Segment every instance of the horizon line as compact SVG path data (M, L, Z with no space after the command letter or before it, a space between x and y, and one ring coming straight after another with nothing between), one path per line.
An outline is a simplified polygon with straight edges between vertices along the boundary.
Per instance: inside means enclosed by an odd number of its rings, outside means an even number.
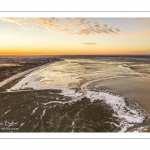
M5 55L1 54L0 53L0 57L5 56L133 56L138 55L139 56L140 55L142 56L145 55L143 56L148 55L146 56L150 55L150 54L3 54Z

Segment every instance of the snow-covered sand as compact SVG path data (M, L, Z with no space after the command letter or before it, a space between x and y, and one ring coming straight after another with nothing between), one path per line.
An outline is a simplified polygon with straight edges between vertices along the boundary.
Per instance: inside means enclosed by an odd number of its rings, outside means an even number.
M136 104L133 104L131 108L130 104L128 107L127 104L125 102L125 98L121 96L117 95L114 95L110 93L103 91L92 91L88 90L87 93L86 97L90 99L92 100L90 101L98 100L102 100L106 102L114 111L114 112L113 116L121 119L120 126L122 128L121 131L122 132L126 131L128 127L135 125L133 124L142 123L147 115L147 114L140 109Z
M1 87L12 81L21 77L33 71L44 67L48 65L41 65L43 66L36 67L25 71L17 74L1 82L0 83L0 87Z
M15 91L33 88L34 90L47 89L57 89L63 91L59 94L73 98L72 99L72 100L65 102L59 102L62 103L62 104L69 103L79 100L81 100L81 98L86 97L90 99L92 103L95 100L102 100L109 105L113 109L115 113L112 115L120 119L120 125L115 124L116 126L121 127L121 132L125 132L127 129L128 128L134 125L134 124L141 123L145 120L147 114L146 114L136 105L135 105L131 107L126 105L124 97L117 95L113 95L113 93L109 93L105 91L96 91L87 89L87 86L91 83L93 83L93 81L85 83L83 87L80 89L84 91L77 92L75 89L67 88L63 88L61 87L44 84L43 84L37 80L32 75L31 78L28 78L30 75L29 76L27 75L27 79L25 78L23 79L18 83L10 89L8 91L16 90ZM45 104L43 105L46 105L54 102L50 101L52 102L48 102ZM60 103L58 102L60 101L55 101L55 103Z

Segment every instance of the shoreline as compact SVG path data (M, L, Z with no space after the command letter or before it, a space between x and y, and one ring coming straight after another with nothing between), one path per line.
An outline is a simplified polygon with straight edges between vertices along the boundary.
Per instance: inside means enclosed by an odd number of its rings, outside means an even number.
M0 82L0 88L12 81L17 79L23 76L28 74L29 73L30 73L35 70L40 69L42 67L44 67L53 63L57 62L56 60L55 62L51 62L47 64L42 65L28 70L21 72L18 73L9 78L5 79L4 81Z
M129 127L129 131L132 131L134 129L139 129L143 127L144 128L139 131L142 132L150 132L150 111L149 107L150 103L149 98L150 97L149 90L150 87L148 87L150 80L147 80L147 78L141 77L132 77L128 78L122 78L116 79L109 81L103 81L100 83L96 83L100 86L97 87L107 88L106 89L110 90L115 91L128 98L132 101L136 103L139 107L147 113L147 119L142 123L140 123L130 128ZM145 129L146 127L146 131Z
M143 111L143 114L144 112L147 116L146 115L145 120L142 121L144 122L138 123L134 126L128 127L126 131L124 132L133 131L135 129L140 129L138 128L142 127L144 128L140 130L140 132L144 130L145 128L143 127L145 127L149 128L150 131L150 120L149 112L142 107L140 106L138 102L131 99L127 97L128 100L134 103L137 107L138 108ZM93 84L98 81L102 81L102 82L108 79L116 79L121 78L119 79L126 78L131 78L128 76L117 76L115 77L111 77L100 79L95 80L91 81L89 81L85 83L81 86L83 91L85 92L83 93L86 93L88 89L88 85L89 87L92 83ZM124 95L120 95L120 91L118 94L118 91L116 91L112 91L107 88L105 89L107 90L99 90L103 92L103 91L107 93L108 90L111 94L111 95L115 95L112 93L115 92L115 93L117 92L117 94L117 95L122 96L125 98L125 97ZM137 78L139 77L134 77Z

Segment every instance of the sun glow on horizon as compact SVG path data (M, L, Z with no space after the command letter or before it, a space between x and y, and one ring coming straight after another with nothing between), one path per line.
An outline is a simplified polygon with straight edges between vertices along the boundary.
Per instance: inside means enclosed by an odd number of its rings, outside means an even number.
M0 55L87 55L91 55L126 54L150 54L150 19L140 18L136 19L126 18L123 19L119 18L58 18L0 18Z

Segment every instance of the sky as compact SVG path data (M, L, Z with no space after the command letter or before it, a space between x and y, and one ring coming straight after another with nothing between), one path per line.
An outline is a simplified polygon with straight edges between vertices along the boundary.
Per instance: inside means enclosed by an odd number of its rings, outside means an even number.
M93 55L132 54L150 54L150 18L0 18L0 55Z

